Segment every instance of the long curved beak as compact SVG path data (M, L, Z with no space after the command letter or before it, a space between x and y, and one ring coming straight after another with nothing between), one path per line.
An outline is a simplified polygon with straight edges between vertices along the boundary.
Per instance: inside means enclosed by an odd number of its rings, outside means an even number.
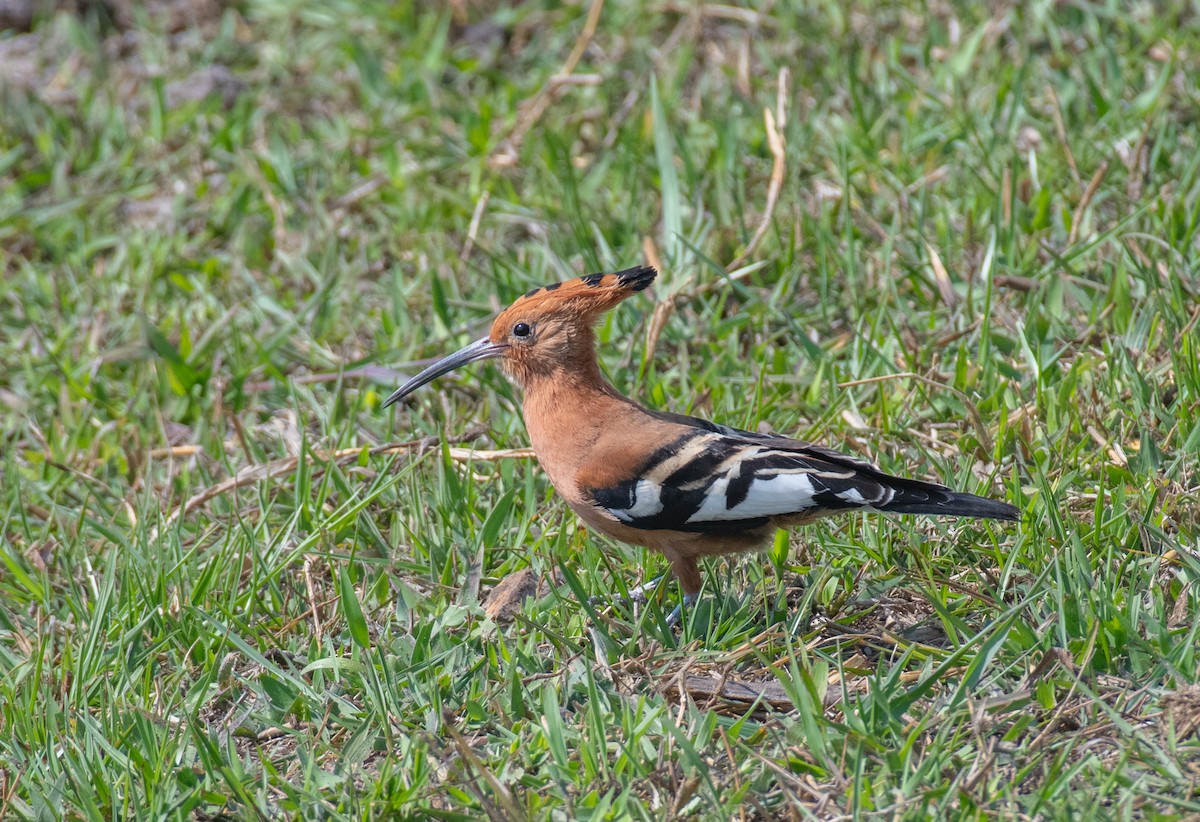
M505 344L493 342L485 337L434 363L409 380L389 396L381 406L385 409L425 384L446 373L472 362L499 356L509 347Z

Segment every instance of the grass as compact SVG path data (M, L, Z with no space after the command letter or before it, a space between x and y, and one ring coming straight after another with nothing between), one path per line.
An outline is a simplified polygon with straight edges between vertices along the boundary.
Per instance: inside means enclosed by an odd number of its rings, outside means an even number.
M18 818L732 818L1185 818L1200 812L1200 586L1200 145L1200 27L1191 4L1031 3L984 13L971 4L791 4L726 17L726 7L684 4L651 13L623 0L606 2L569 83L538 96L587 31L588 4L459 4L459 13L412 4L250 0L181 28L154 2L131 21L96 12L42 18L27 39L0 40L0 437L0 816ZM884 468L1007 499L1024 510L1020 526L857 516L796 531L763 557L708 563L705 599L677 633L665 626L675 587L644 609L586 605L666 570L660 557L586 534L530 459L463 460L454 443L501 451L526 445L517 392L490 366L442 380L393 413L378 404L414 367L471 339L497 309L531 286L650 259L663 267L659 285L602 324L603 361L615 385L655 406L783 432L873 456ZM526 569L543 582L509 622L493 620L480 604L501 579ZM771 108L787 146L781 188L761 240L731 273L764 217L773 162L763 111ZM205 92L215 64L235 78Z

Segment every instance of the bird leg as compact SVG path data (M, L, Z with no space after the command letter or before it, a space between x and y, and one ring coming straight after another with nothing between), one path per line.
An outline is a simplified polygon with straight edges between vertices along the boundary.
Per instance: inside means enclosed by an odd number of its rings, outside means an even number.
M691 607L699 597L700 590L702 585L702 579L696 557L686 556L671 552L670 556L674 574L679 581L683 593L682 600L668 616L666 621L668 626L673 628L681 621L683 609Z

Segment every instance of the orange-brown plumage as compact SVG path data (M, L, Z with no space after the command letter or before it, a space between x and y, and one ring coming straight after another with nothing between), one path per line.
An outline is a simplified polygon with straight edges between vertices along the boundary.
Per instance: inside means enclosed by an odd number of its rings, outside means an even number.
M688 603L698 594L702 582L697 564L699 557L757 549L768 543L777 528L800 524L846 510L861 509L892 513L921 513L1017 520L1019 511L1006 503L954 492L944 486L885 475L871 463L790 438L752 433L681 415L649 411L619 393L604 378L597 363L593 327L599 315L651 284L657 273L650 267L639 267L611 274L594 274L530 291L497 316L488 336L431 366L392 394L384 404L389 405L443 373L478 359L499 358L504 369L524 389L524 416L533 449L556 490L588 526L621 541L661 551L670 562Z

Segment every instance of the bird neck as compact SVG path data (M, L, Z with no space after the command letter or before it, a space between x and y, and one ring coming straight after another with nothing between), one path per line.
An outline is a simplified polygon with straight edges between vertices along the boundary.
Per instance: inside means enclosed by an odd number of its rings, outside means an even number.
M640 411L639 406L621 394L603 377L593 353L588 352L590 356L574 357L559 366L530 374L524 382L524 415L532 446L557 487L559 482L554 470L564 458L568 462L589 453L603 434L626 415Z
M532 407L539 412L548 413L555 416L562 413L587 413L590 405L596 401L629 403L604 377L594 355L584 357L576 357L550 368L542 369L529 373L523 383L525 397L524 402L527 411Z

